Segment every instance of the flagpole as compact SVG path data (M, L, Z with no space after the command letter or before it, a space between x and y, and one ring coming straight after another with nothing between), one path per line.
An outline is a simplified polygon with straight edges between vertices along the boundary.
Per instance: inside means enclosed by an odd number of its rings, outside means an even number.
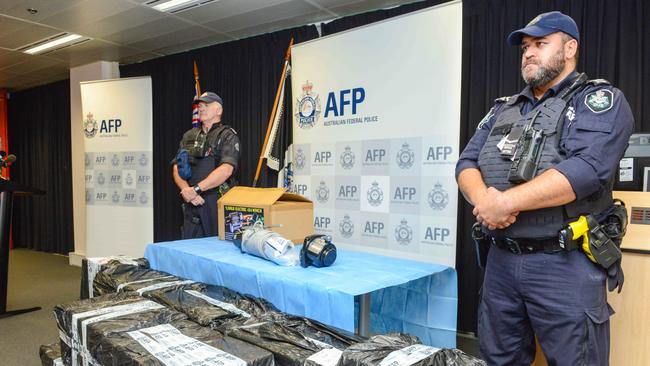
M196 62L197 61L193 61L193 68L195 83L196 91L199 96L201 95L201 90L200 86L198 68Z
M260 155L258 161L256 172L252 186L256 188L258 181L263 160L266 153L266 147L271 131L273 122L278 108L280 96L291 54L291 48L293 44L293 38L291 38L290 42L285 55L285 59L283 68L281 76L276 94L274 103L270 117L268 122L267 129L264 141L262 146Z

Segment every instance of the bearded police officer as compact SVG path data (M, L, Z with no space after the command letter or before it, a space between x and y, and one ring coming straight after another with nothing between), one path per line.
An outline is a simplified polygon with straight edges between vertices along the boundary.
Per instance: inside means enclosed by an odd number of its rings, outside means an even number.
M577 25L571 18L559 12L540 14L525 27L510 34L506 41L511 45L520 45L522 53L521 74L528 87L514 96L499 99L481 122L459 159L455 173L461 192L473 206L481 237L489 246L478 319L478 332L481 354L490 365L530 365L534 356L534 334L538 339L550 365L607 365L609 356L609 317L613 312L606 302L605 280L609 277L604 269L591 261L580 248L562 246L557 233L581 215L597 215L611 208L613 203L611 191L617 164L624 152L634 127L633 115L623 93L604 80L591 80L575 71L580 41Z
M218 95L212 92L206 92L199 97L199 115L201 122L201 126L197 128L192 128L183 135L177 156L173 162L173 178L184 201L183 208L184 219L181 238L185 239L217 235L217 201L219 197L235 184L233 173L237 169L240 155L239 138L233 129L221 123L221 118L223 110L223 101Z

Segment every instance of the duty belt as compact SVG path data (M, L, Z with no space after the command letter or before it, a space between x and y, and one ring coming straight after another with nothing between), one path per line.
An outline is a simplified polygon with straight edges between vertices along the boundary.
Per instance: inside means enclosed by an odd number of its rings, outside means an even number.
M487 239L495 246L501 249L507 250L514 254L528 254L543 251L550 254L565 251L559 244L557 237L547 238L521 238L513 239L515 238L487 236Z

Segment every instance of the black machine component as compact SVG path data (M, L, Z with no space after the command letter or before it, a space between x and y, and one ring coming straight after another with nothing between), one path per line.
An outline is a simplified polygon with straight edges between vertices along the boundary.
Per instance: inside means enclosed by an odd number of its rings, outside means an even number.
M302 267L307 267L310 265L317 267L326 267L332 265L336 259L337 253L336 247L332 244L330 235L319 235L317 234L308 236L304 239L304 243L300 253L300 262Z

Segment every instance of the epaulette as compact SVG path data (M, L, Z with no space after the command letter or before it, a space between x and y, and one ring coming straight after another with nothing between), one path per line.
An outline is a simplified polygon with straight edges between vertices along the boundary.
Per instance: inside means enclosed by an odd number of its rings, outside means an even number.
M502 97L497 98L493 101L496 103L506 103L510 100L511 96L504 96Z
M608 80L602 79L594 79L586 81L586 84L595 86L604 85L611 85L611 84Z

